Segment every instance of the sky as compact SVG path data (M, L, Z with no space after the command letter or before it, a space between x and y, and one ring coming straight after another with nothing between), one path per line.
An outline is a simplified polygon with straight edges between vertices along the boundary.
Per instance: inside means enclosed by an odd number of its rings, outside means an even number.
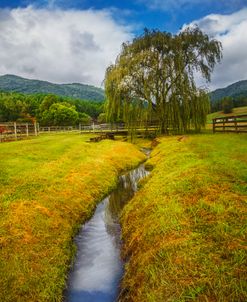
M34 1L26 0L0 0L0 75L7 74L13 74L28 78L45 80L57 83L72 83L76 82L102 86L106 68L114 62L121 49L122 43L131 40L142 33L145 27L169 32L176 34L183 28L191 24L197 24L206 33L222 42L223 48L223 60L216 67L212 75L212 81L206 86L211 90L223 87L239 80L247 79L247 0L136 0L130 1L104 0L38 0ZM198 85L207 85L198 78Z

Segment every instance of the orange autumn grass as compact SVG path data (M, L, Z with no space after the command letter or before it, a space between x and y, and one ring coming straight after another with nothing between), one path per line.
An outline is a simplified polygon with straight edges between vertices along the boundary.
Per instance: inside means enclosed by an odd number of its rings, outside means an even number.
M124 243L123 256L127 261L125 274L122 284L121 302L150 302L171 301L175 302L196 301L213 301L217 302L238 301L247 301L246 274L246 248L245 244L246 226L247 176L247 135L217 135L199 135L191 136L184 140L180 140L176 137L160 139L160 143L151 154L151 158L146 165L154 168L150 176L141 184L142 188L124 209L122 216L123 236Z
M0 167L0 181L1 185L0 198L0 289L0 301L8 302L12 301L21 302L61 301L67 272L75 249L72 239L78 229L79 225L89 218L97 202L116 185L117 176L121 171L132 168L145 159L144 155L131 144L121 142L105 141L94 144L89 144L84 141L89 138L73 134L68 135L46 136L34 140L1 144L0 149L1 162Z

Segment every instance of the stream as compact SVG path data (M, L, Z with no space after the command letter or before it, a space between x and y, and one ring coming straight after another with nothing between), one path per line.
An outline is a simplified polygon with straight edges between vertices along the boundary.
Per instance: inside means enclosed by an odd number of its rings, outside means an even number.
M132 198L137 189L137 184L139 180L148 175L148 173L145 169L143 163L137 168L120 176L117 188L108 196L99 203L92 218L85 224L81 228L79 234L75 237L75 241L77 248L77 252L74 265L69 274L68 283L65 300L68 302L111 302L116 301L119 293L119 285L124 269L124 264L120 258L121 242L121 230L118 218L120 213L126 202Z

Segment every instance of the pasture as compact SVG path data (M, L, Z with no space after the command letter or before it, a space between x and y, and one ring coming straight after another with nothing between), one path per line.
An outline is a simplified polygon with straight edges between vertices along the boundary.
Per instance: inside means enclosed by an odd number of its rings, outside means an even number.
M208 135L204 134L181 138L175 137L160 138L160 144L155 148L146 164L152 171L151 175L140 184L141 188L134 198L125 207L122 214L123 258L128 261L124 278L122 284L121 302L133 301L140 302L174 301L178 302L193 301L215 301L220 302L247 301L246 274L246 227L247 177L247 134L222 134Z
M243 106L245 107L241 107L233 108L233 112L231 113L225 114L222 112L215 112L207 115L207 123L210 124L212 123L212 119L220 117L234 116L241 115L246 115L247 113L247 106Z
M174 136L158 138L146 167L153 172L139 183L140 190L125 207L121 216L123 245L122 256L127 262L125 272L121 286L122 290L119 301L151 302L164 301L246 301L246 285L245 281L246 253L244 246L246 230L247 172L247 134L203 134L180 137ZM0 275L0 301L8 302L13 301L62 301L68 270L75 253L73 238L79 228L92 214L97 203L116 185L117 175L138 165L146 158L135 145L123 142L106 140L96 143L88 143L89 136L76 134L44 135L31 140L0 144L0 181L1 185L0 198ZM136 146L150 147L150 141L137 139Z
M135 146L128 143L105 140L97 144L85 142L90 138L76 134L62 134L39 137L31 140L0 144L0 183L1 187L0 196L0 287L0 301L8 302L61 301L67 274L75 249L72 239L81 224L90 217L98 201L102 199L116 184L117 177L122 171L134 167L144 160L144 156Z

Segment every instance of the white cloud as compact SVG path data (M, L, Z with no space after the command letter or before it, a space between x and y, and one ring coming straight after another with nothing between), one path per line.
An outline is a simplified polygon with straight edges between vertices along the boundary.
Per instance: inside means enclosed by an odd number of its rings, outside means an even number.
M197 24L202 30L218 40L221 41L223 48L223 59L220 65L217 65L213 74L210 88L213 89L226 86L239 80L247 79L247 8L244 9L229 15L212 14L193 22L189 25L193 25Z
M78 11L74 10L48 9L39 9L29 6L29 7L10 10L0 10L0 74L14 74L29 78L36 78L50 81L58 83L67 82L79 82L97 85L100 86L104 78L105 69L109 64L113 62L120 51L122 42L132 39L131 28L117 23L113 18L110 11L104 10L99 11L93 10Z

